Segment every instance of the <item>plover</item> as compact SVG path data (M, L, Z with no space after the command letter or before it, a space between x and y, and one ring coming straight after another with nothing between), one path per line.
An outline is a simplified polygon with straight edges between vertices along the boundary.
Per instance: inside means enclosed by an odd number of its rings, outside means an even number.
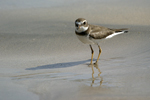
M86 19L82 18L77 18L79 19L75 20L75 32L77 36L80 41L86 44L90 44L89 45L91 49L92 56L91 57L91 63L90 63L92 66L94 51L92 47L92 44L96 44L98 46L99 50L98 58L97 59L95 63L93 64L97 64L101 53L102 51L99 44L95 41L93 40L100 39L107 39L111 38L116 35L124 33L127 33L128 31L128 29L127 28L119 29L112 29L100 26L99 26L88 24L88 21Z

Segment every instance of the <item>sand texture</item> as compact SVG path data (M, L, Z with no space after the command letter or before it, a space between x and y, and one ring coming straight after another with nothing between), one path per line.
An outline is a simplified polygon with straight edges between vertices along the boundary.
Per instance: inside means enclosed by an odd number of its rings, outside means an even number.
M73 1L65 0L48 0L50 1L31 0L23 3L18 0L2 0L0 7L0 81L0 100L150 100L150 26L150 12L150 0L144 0L142 1L138 0L134 1L126 0L93 0L95 1L87 0L71 0ZM98 41L102 49L102 53L97 66L89 66L91 55L90 47L80 42L74 32L74 20L80 17L83 17L87 19L90 24L94 24L112 28L129 28L129 32L121 35L116 36L110 39L104 39ZM94 54L94 60L95 62L98 55L98 47L93 44Z

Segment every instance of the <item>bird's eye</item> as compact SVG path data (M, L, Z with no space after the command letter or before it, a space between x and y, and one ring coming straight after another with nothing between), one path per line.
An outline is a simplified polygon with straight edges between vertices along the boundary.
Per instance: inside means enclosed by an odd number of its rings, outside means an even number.
M75 24L76 27L78 27L78 24Z
M85 25L86 23L87 22L82 23Z

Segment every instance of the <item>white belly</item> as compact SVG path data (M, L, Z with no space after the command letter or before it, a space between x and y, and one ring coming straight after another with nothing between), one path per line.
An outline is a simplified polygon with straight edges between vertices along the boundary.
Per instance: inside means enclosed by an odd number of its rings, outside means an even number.
M87 36L83 36L77 35L78 39L82 42L86 44L98 44L94 41L92 40L94 39L89 39L89 37Z

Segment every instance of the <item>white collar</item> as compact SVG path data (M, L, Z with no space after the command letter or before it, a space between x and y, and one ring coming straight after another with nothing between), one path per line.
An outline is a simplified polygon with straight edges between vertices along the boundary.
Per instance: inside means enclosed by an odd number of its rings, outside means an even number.
M84 32L88 30L89 26L86 27L82 26L78 29L76 27L75 31L79 33Z

